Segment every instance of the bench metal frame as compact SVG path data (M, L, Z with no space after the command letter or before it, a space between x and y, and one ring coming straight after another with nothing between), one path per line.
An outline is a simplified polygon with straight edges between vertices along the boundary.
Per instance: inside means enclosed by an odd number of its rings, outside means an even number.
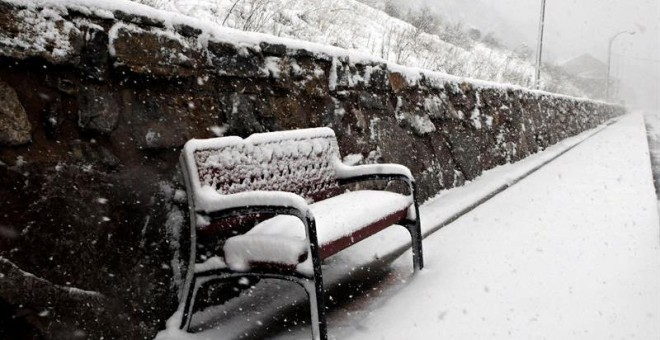
M198 212L195 208L189 170L185 157L181 156L180 163L188 195L190 226L190 250L188 267L183 288L182 299L179 306L181 317L180 328L187 331L191 324L197 292L202 288L227 279L242 277L269 278L280 279L295 282L304 288L309 298L313 339L327 340L326 312L321 264L323 259L320 257L314 216L309 208L304 210L289 206L268 204L237 207L215 211L208 214L213 220L231 217L263 213L292 215L300 219L304 224L309 245L309 255L312 259L313 275L309 276L295 271L285 273L272 271L252 270L248 272L239 272L233 271L228 268L195 272L197 243L196 218ZM422 239L419 217L419 210L416 192L416 184L413 178L399 173L371 173L347 177L337 178L338 184L343 185L366 181L400 181L406 184L413 198L415 216L414 220L406 218L396 223L405 227L411 235L413 256L413 264L415 272L423 268Z

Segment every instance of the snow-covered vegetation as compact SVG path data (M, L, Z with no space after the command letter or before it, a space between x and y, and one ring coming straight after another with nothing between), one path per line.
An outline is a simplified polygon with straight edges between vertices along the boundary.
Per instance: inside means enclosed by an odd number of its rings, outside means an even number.
M466 29L459 23L448 22L420 6L403 7L385 0L338 0L332 1L310 0L134 0L156 8L176 12L220 25L247 31L254 31L357 50L399 64L443 72L452 75L531 87L533 83L534 68L532 50L523 46L512 51L504 48L492 34L483 34L475 29ZM566 80L567 76L555 68L542 74L542 88L548 91L583 97L585 93Z

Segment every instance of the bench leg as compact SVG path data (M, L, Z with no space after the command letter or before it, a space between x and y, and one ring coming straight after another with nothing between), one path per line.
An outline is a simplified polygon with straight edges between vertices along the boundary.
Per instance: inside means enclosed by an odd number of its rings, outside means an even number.
M307 292L310 304L312 335L314 340L327 340L327 329L324 294L322 275L319 268L315 273L314 278L308 279L298 279L292 281L298 281ZM179 328L187 332L190 326L192 320L194 304L198 290L204 285L210 282L204 279L198 282L197 278L193 276L188 289L183 304L180 308L182 315L182 319ZM218 277L214 277L214 279L222 279L222 276ZM281 276L275 275L274 278L282 278ZM250 274L241 273L245 276ZM268 278L268 275L263 276Z
M423 261L422 240L423 236L421 232L421 228L419 218L418 218L413 223L412 221L407 224L406 227L411 235L411 240L413 255L413 262L414 270L417 271L422 269L424 265Z
M183 305L181 309L182 313L182 320L179 328L187 332L189 327L192 320L194 302L196 298L197 290L197 285L196 278L193 276L191 281L184 296Z
M306 291L307 292L310 304L312 334L314 340L328 340L324 295L323 285L321 273L319 272L314 274L314 279L306 280L302 284Z

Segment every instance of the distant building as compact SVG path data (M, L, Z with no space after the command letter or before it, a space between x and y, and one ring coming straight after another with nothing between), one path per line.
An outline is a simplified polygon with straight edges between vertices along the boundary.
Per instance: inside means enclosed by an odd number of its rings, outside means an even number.
M588 94L590 98L602 99L606 97L607 71L607 64L600 60L589 54L584 54L563 63L560 67L573 78L577 86ZM618 80L611 78L610 89L611 93L615 93L618 86Z

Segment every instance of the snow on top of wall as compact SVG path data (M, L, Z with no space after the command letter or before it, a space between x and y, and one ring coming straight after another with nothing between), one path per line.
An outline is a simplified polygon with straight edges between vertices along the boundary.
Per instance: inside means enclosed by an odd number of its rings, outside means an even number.
M26 32L22 31L12 34L8 34L0 36L0 47L12 46L20 50L25 50L30 49L40 54L48 54L55 60L64 60L70 57L67 52L72 49L71 41L68 39L71 33L78 33L78 28L71 22L64 21L62 26L58 27L58 21L62 19L60 15L60 11L49 8L45 8L38 13L31 11L21 11L18 15L22 24L32 28ZM31 31L37 31L42 33L37 36L30 34Z
M188 26L199 30L198 40L208 40L233 44L239 47L249 47L259 50L261 43L276 45L286 45L289 51L304 50L312 53L321 58L332 58L334 63L336 58L341 58L349 63L358 64L372 64L376 63L385 64L390 72L401 73L409 84L416 84L424 77L431 85L441 87L447 83L460 83L467 82L478 88L520 89L539 95L548 95L575 100L592 101L586 98L577 98L570 96L529 89L520 86L509 84L504 84L463 77L454 76L444 73L415 67L403 66L363 52L284 37L278 37L263 33L243 31L221 26L210 21L188 16L178 13L156 9L142 4L126 0L113 0L99 2L95 0L0 0L6 3L12 4L35 11L46 8L62 16L67 16L70 10L90 16L96 16L101 18L122 20L126 15L130 16L147 18L173 32L178 26ZM206 42L200 41L198 46L206 46ZM43 30L44 37L49 35L48 30Z
M173 30L176 26L185 25L202 30L200 36L208 35L213 41L232 43L238 46L247 46L256 47L262 42L274 44L283 44L292 49L303 49L317 54L331 56L341 56L349 58L354 63L380 61L376 58L367 54L331 46L287 38L279 37L261 33L242 31L226 27L222 27L214 23L176 13L156 9L151 7L126 0L116 0L99 2L94 0L2 0L5 2L31 9L50 8L57 11L64 15L68 14L69 10L77 11L85 15L96 16L107 19L118 19L115 12L120 11L126 14L149 18L161 23L165 28Z

